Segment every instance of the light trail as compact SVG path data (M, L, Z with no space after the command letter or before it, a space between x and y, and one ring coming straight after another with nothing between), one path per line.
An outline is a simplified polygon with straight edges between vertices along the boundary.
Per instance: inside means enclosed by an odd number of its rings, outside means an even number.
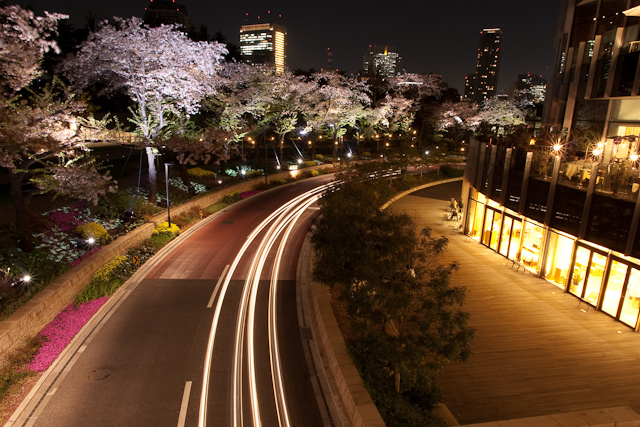
M326 188L335 185L331 183L316 188L301 195L284 204L271 214L254 229L247 238L230 267L221 288L212 323L204 362L203 377L199 410L198 425L203 427L207 425L206 413L213 352L217 330L220 320L220 314L231 278L240 261L249 247L261 232L276 218L310 197L317 198ZM233 418L234 426L243 426L241 405L242 397L241 379L242 375L242 365L240 361L242 354L242 337L244 329L247 304L246 295L249 295L249 289L254 287L257 294L257 285L260 276L252 265L252 270L255 286L244 286L242 304L239 311L238 318L239 323L236 328L236 346L234 360L234 374L237 378L234 382L233 405ZM254 389L251 393L252 399L253 422L256 427L260 425L257 398L257 392L255 388L255 372L253 372L250 388ZM250 328L250 338L248 342L253 346L253 328ZM250 372L253 365L253 360L250 364ZM268 255L263 255L264 259Z

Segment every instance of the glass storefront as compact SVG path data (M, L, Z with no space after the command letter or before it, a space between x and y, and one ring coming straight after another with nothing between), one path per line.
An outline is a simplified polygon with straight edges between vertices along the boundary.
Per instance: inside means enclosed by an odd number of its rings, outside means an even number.
M485 214L485 222L482 243L492 249L497 251L498 243L499 239L502 220L502 213L494 209L488 207Z
M617 257L612 257L607 281L602 304L602 311L620 320L624 323L635 328L637 323L639 311L640 299L640 266L626 261Z
M640 297L640 269L636 268L630 268L628 276L626 290L619 318L624 323L635 328L637 324L639 311Z
M469 201L466 233L472 238L509 259L517 261L528 270L552 283L638 331L640 311L640 259L629 257L597 244L580 240L568 234L542 225L503 207L474 190Z
M606 263L607 258L606 254L600 252L585 246L579 245L576 252L574 267L571 276L569 291L576 296L583 299L588 303L592 305L597 306L600 296Z
M534 223L529 221L525 221L523 235L522 249L520 254L519 261L529 270L536 273L539 271L540 253L544 235L544 230L542 226L539 226Z
M522 221L510 215L505 214L499 248L499 253L508 258L509 259L515 260L519 249L522 225Z
M565 236L553 231L550 231L548 244L547 255L544 272L544 278L564 289L567 283L568 274L571 266L573 252L573 248L575 239Z
M468 216L467 231L467 235L479 242L480 235L482 228L482 223L484 212L484 205L474 200L469 199L469 204Z

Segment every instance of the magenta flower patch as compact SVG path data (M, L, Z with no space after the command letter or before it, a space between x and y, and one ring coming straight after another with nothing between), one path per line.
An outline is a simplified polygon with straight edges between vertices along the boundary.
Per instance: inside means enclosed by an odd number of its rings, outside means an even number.
M103 297L78 305L71 304L63 311L56 316L53 321L46 326L40 333L45 340L32 362L27 365L27 368L35 372L41 372L46 370L66 347L77 333L88 321L91 317L106 301L108 297Z

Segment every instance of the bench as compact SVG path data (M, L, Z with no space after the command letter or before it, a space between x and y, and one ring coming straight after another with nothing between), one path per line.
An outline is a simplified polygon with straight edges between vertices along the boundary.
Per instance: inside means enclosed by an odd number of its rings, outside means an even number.
M511 262L511 266L509 267L513 268L515 264L516 265L518 266L516 271L519 272L520 268L522 268L523 272L522 271L523 275L527 269L526 270L525 266L516 260L514 259L508 259L507 263L510 262Z
M591 306L595 306L598 296L598 295L595 291L593 291L584 299L581 298L578 305L579 308L582 302L586 302L588 306L587 307L587 312Z

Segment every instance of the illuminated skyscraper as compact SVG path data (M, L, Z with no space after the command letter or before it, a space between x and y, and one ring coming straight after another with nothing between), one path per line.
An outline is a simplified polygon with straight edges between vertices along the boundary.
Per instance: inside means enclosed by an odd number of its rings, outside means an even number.
M245 25L241 27L240 34L240 47L243 60L248 63L253 64L274 64L278 73L283 72L286 64L285 42L286 32L284 25L265 23L261 24Z
M400 70L400 64L401 58L395 46L379 45L370 45L367 53L365 54L363 64L363 72L364 76L371 77L390 78L395 76Z
M475 76L475 87L473 91L473 100L479 103L496 95L500 58L501 32L500 28L493 28L491 29L483 29L480 34L480 45L478 49L476 73Z

